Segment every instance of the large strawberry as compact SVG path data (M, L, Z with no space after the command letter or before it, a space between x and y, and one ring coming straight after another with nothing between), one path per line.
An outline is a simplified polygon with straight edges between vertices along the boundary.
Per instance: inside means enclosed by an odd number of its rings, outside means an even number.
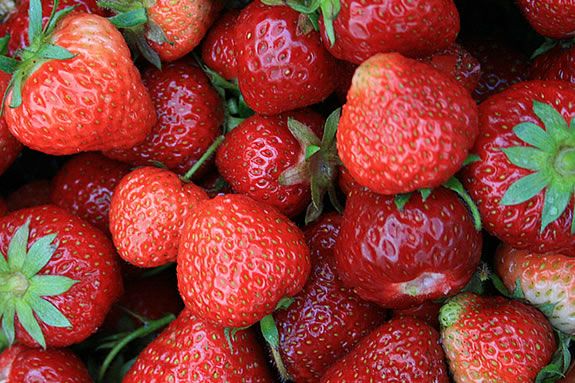
M445 383L449 382L442 349L439 340L439 335L437 331L425 323L415 318L399 318L392 320L376 329L366 337L347 355L334 364L321 379L321 383L381 382L391 383Z
M248 106L259 114L272 115L314 104L327 98L337 87L337 62L321 44L319 33L315 31L307 18L285 5L271 6L263 4L261 0L256 0L243 9L236 23L235 35L236 57L238 64L238 80L241 92Z
M312 254L312 273L304 288L295 298L294 302L285 310L279 311L274 315L279 332L279 346L280 354L289 376L296 382L316 382L335 361L349 352L357 342L385 320L385 311L360 299L353 291L344 287L336 274L333 250L340 229L341 217L333 212L324 216L312 226L307 227L304 232Z
M573 1L551 0L516 0L519 6L526 17L535 30L544 36L556 39L575 37L575 4Z
M51 203L51 181L38 179L29 182L21 186L7 196L6 202L10 211L15 211L26 208L49 204Z
M11 134L3 116L0 116L0 175L6 171L17 157L22 148L22 144ZM0 71L0 94L4 94L10 81L10 76Z
M161 71L155 68L148 68L143 75L143 80L150 93L156 109L158 121L145 141L131 148L114 150L105 152L105 156L136 165L150 165L158 162L169 168L183 174L197 161L208 148L219 134L224 118L222 101L202 70L184 61L180 61L165 66Z
M441 309L440 320L442 327L442 342L456 383L489 382L521 383L534 382L540 370L550 362L556 347L556 343L551 326L542 313L533 307L514 300L509 300L502 297L483 297L470 293L463 293L452 299Z
M265 357L254 333L249 330L241 331L234 335L234 339L229 343L222 328L214 326L201 320L186 309L180 316L165 329L140 355L122 382L127 383L210 383L231 382L272 383L273 379L267 368Z
M237 66L235 36L235 29L236 21L239 15L239 10L231 10L219 18L207 34L202 44L202 48L201 52L202 58L205 64L224 78L230 80L237 78Z
M112 236L117 249L121 257L128 262L140 267L153 267L162 265L176 260L181 230L184 226L184 222L189 213L203 200L208 198L205 192L199 187L183 180L169 170L152 167L142 167L131 172L121 180L112 197L109 219Z
M475 229L473 220L464 203L459 200L455 192L440 188L428 194L414 193L403 207L398 198L380 195L366 191L353 191L348 197L340 233L335 249L338 272L344 283L353 288L360 297L388 308L405 308L427 301L453 295L463 289L472 276L479 263L481 254L482 240L481 233Z
M112 304L121 295L122 285L120 273L112 243L104 234L61 208L47 205L17 211L0 219L0 280L3 287L0 292L2 329L10 342L16 341L32 346L67 346L84 340L100 326Z
M51 199L54 204L67 210L97 227L104 232L109 232L109 222L108 217L112 195L115 188L120 181L129 171L128 167L121 163L108 159L97 153L84 153L73 158L61 168L52 183Z
M575 45L571 45L564 47L557 45L549 51L542 54L535 59L531 68L530 76L532 79L547 80L557 80L566 81L575 84Z
M454 79L427 64L406 58L396 53L376 55L365 62L356 70L337 132L337 146L342 162L356 181L376 192L384 194L394 194L410 192L417 189L437 187L454 175L462 165L477 135L477 108L468 91Z
M11 132L21 142L32 149L55 155L62 155L85 151L130 147L142 141L155 123L155 112L149 96L132 61L128 48L121 35L108 20L100 16L79 12L68 14L70 9L60 11L42 28L41 0L30 0L30 25L31 45L19 53L20 60L4 58L0 67L2 71L13 74L4 106L4 117Z
M53 349L43 350L35 348L31 348L21 345L15 345L0 354L0 376L3 383L30 383L34 382L43 383L93 383L86 367L80 359L70 351L63 349Z
M190 215L182 232L178 257L178 279L180 292L186 306L203 319L223 327L244 327L254 324L272 312L283 298L294 296L303 288L310 271L310 251L299 228L276 210L243 195L226 195L202 202Z
M575 241L573 221L573 190L575 183L575 134L573 128L575 113L575 91L569 83L554 81L534 81L517 84L483 102L480 107L480 134L474 150L481 160L471 164L466 174L468 190L477 203L486 229L513 247L541 253L551 251L563 252L567 255L575 255Z

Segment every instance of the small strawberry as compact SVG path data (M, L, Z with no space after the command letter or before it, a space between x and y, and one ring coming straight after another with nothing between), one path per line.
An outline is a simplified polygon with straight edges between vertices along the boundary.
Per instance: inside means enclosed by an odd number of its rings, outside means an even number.
M417 318L425 322L434 328L439 329L439 312L442 305L438 303L432 301L428 301L421 304L404 309L393 310L392 314L392 318L412 317Z
M201 56L205 64L225 79L230 80L237 78L237 65L235 39L234 40L236 21L239 15L239 10L230 10L217 20L206 36L202 44Z
M542 54L535 59L531 68L530 75L531 79L548 80L559 80L569 82L575 85L575 45L571 45L565 48L560 45L553 48L549 51Z
M464 48L458 44L454 44L447 48L437 52L430 56L422 60L442 72L449 75L453 78L470 92L473 92L479 82L481 75L481 67L479 61L474 57Z
M50 196L51 192L51 182L47 180L34 180L23 185L8 195L6 201L10 211L15 211L26 208L43 205L50 204L51 200Z
M274 316L279 332L279 346L280 354L289 376L296 382L316 382L335 361L349 352L361 338L365 336L385 319L385 311L372 304L363 301L349 289L345 288L336 275L333 248L340 229L341 217L333 212L324 216L312 226L308 226L304 232L311 251L313 268L310 278L302 291L296 296L294 301L286 310L278 311Z
M52 349L44 350L35 348L31 348L21 345L15 345L0 354L0 376L4 383L93 383L86 367L80 359L70 351L63 349Z
M35 150L54 155L63 155L86 151L130 147L143 140L155 122L155 112L149 96L141 81L139 72L131 61L131 55L121 35L108 20L100 16L79 12L69 14L71 7L55 13L48 23L42 28L41 0L30 0L31 17L29 31L32 43L19 54L20 60L4 57L0 65L2 71L12 74L12 78L4 105L4 118L12 134L25 145ZM91 36L100 36L96 40Z
M440 187L429 194L414 193L403 206L400 197L385 196L365 191L353 191L348 197L340 233L335 249L335 255L338 273L345 285L352 288L363 299L377 303L386 308L406 308L431 300L443 298L455 294L465 287L479 264L482 245L482 237L466 207L455 192Z
M202 202L190 215L182 232L178 257L178 279L179 289L186 306L202 319L223 327L239 328L252 325L273 312L283 298L294 296L303 288L310 271L310 255L302 232L290 221L273 208L242 195L226 195Z
M367 336L347 355L334 364L321 379L321 383L344 383L367 382L405 383L449 383L444 359L444 355L439 342L439 335L437 331L425 323L415 318L398 318L390 321L375 330Z
M478 205L486 229L506 243L516 248L541 253L553 251L575 256L575 241L573 219L573 198L575 166L575 90L568 83L556 81L534 81L517 84L483 102L480 107L480 134L474 150L481 160L471 164L466 170L466 181L469 192Z
M307 17L284 5L274 6L265 5L261 0L255 0L240 12L236 25L235 33L236 55L238 66L238 80L240 89L248 106L259 114L273 115L318 103L328 97L335 89L337 85L336 61L323 46L318 32L314 31Z
M442 326L442 342L456 383L489 382L521 383L534 382L540 370L550 362L556 347L556 343L551 326L541 312L534 308L515 300L511 300L501 297L483 297L470 293L463 293L450 300L440 311L440 322Z
M51 201L56 205L69 211L75 215L94 225L105 233L109 233L109 222L108 217L112 195L115 188L120 181L129 171L128 167L121 163L108 159L97 153L85 153L74 157L63 166L52 182Z
M0 116L0 176L8 169L17 157L21 151L22 145L10 132L8 126L5 121L4 116ZM0 94L4 94L8 86L10 80L10 76L0 71Z
M375 192L385 194L396 194L410 192L418 189L437 187L453 176L461 167L469 152L477 135L477 107L467 90L453 79L427 64L393 54L377 54L365 62L356 70L337 132L338 151L343 163L357 182Z
M267 367L265 357L254 333L249 330L244 330L237 333L230 346L222 329L201 320L186 309L180 316L165 329L140 355L122 382L127 383L206 383L234 382L270 383L274 381Z
M537 32L547 37L557 39L571 38L575 36L575 2L571 1L555 0L517 0L518 5L529 22Z
M98 329L110 308L122 293L122 281L113 246L104 234L61 208L47 205L16 211L0 219L0 279L3 288L0 292L0 313L2 317L2 330L10 342L16 341L30 346L61 347L81 342Z
M181 179L175 174L167 170L151 167L145 167L134 170L124 177L116 188L112 197L109 217L110 221L110 229L114 242L119 254L125 261L140 267L156 267L176 260L181 231L184 225L184 221L190 212L198 206L199 202L208 198L206 193L199 187Z

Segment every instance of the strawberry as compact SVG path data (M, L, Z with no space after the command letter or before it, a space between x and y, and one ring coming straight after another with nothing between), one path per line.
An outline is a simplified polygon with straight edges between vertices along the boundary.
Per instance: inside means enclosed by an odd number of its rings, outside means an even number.
M575 91L568 83L555 81L534 81L517 84L483 102L480 107L480 134L474 150L481 160L471 164L466 171L466 182L469 192L478 205L486 229L506 243L514 247L540 253L557 252L575 256L575 241L573 221L573 201L575 137L573 130L575 111Z
M479 82L481 75L481 69L479 61L474 57L464 48L458 44L454 44L447 48L437 52L430 56L421 60L428 63L435 68L441 71L455 79L470 92L473 92Z
M349 62L345 61L339 61L338 64L338 70L339 68L337 87L335 91L337 95L338 99L341 103L345 103L347 96L347 94L351 86L353 77L358 66Z
M81 342L93 333L102 323L111 306L122 293L121 277L112 243L101 232L61 208L46 205L14 212L0 219L0 280L4 287L0 293L2 324L2 329L10 343L15 340L28 346L61 347Z
M530 75L531 79L548 80L557 80L566 81L575 84L575 44L565 48L559 45L553 48L549 51L544 53L536 58L531 68Z
M455 192L442 188L423 195L415 192L403 206L398 198L380 195L366 191L353 191L348 197L340 233L335 248L335 257L339 275L346 286L351 287L363 299L377 303L386 308L401 309L455 294L464 288L478 266L481 254L482 240L480 232L475 228L473 219Z
M267 369L265 357L255 335L249 330L240 331L236 334L230 348L224 334L224 330L201 320L186 309L180 316L165 329L140 355L122 382L127 383L160 383L167 382L180 383L261 382L273 382L272 376Z
M116 188L112 197L109 217L110 221L110 229L114 242L119 254L125 261L140 267L156 267L176 260L181 231L184 225L184 220L192 210L198 206L199 202L208 198L206 193L198 186L184 181L175 174L167 170L151 167L145 167L134 170L124 177Z
M15 345L0 354L0 376L5 383L30 383L34 382L49 383L93 383L86 367L80 359L70 351L63 349L52 349L44 350L33 348L29 348L22 345Z
M556 253L537 254L524 250L519 250L503 245L498 249L496 259L497 271L508 290L539 308L545 313L553 326L563 332L575 335L575 297L572 293L575 282L573 278L575 267L575 259Z
M70 8L56 13L44 30L41 25L41 1L30 0L31 17L29 30L33 43L19 55L20 61L9 58L2 59L1 70L13 75L4 106L4 116L11 133L25 145L35 150L54 155L63 155L86 151L130 147L143 140L155 122L155 113L149 96L131 59L130 53L121 35L108 20L102 17L80 12L69 14ZM95 35L101 37L97 39L90 37Z
M85 153L74 157L63 166L52 182L51 201L56 205L67 210L95 226L105 233L109 233L109 222L108 217L112 195L115 188L120 181L129 171L128 167L121 163L108 159L97 153Z
M310 254L302 232L290 221L274 209L243 195L226 195L202 202L190 215L182 232L178 256L178 283L180 292L187 307L204 320L225 327L238 328L252 325L274 311L282 298L294 296L303 288L310 271Z
M270 6L263 4L261 0L255 0L242 10L236 22L235 37L239 87L247 105L257 113L267 115L273 115L318 103L328 97L337 87L336 61L322 45L319 33L313 30L307 17L284 5Z
M439 311L442 305L435 302L429 301L421 304L404 309L393 310L392 314L392 318L412 317L417 318L425 322L434 328L439 329Z
M18 156L22 148L22 144L15 138L11 134L3 116L0 116L0 175L7 170ZM10 76L0 71L0 94L4 94L8 86L10 80Z
M321 383L383 382L390 383L445 383L449 382L438 332L427 324L415 318L399 318L390 321L376 329L366 337L347 355L334 364L321 379Z
M354 190L368 190L368 189L358 184L347 169L343 166L340 166L339 173L338 184L342 192L347 196Z
M437 187L452 177L462 165L477 135L477 108L468 91L453 79L428 65L402 56L396 53L376 55L364 62L356 71L343 110L337 133L337 146L342 162L356 181L375 192L385 194L396 194L410 192L417 189Z
M35 180L21 186L10 194L7 198L6 202L10 211L15 211L26 208L43 205L50 204L51 200L50 196L51 190L51 182L47 180Z
M161 71L155 68L150 68L143 73L143 80L149 91L156 109L158 121L145 141L131 148L108 151L104 154L111 158L137 165L150 165L158 162L180 173L184 173L197 161L219 134L224 118L222 101L202 70L184 61L180 61L165 66Z
M385 320L385 311L360 299L349 289L345 288L336 275L333 248L340 230L341 216L331 213L325 215L312 225L307 227L304 233L312 254L312 272L303 290L295 297L295 301L285 310L279 311L274 315L279 332L281 357L289 375L296 382L316 382L335 361L349 352L358 341Z
M559 39L575 37L575 3L571 1L553 0L517 0L518 5L533 28L539 33L550 38Z
M216 72L225 79L230 80L237 78L237 69L236 49L234 37L236 21L239 15L239 10L230 10L217 20L206 36L202 44L201 55L204 62L207 66Z
M456 383L473 382L501 382L510 383L533 382L541 369L550 362L556 347L556 343L551 326L540 311L515 300L511 300L501 297L483 297L470 293L463 293L452 299L442 307L440 314L440 322L442 326L442 342Z

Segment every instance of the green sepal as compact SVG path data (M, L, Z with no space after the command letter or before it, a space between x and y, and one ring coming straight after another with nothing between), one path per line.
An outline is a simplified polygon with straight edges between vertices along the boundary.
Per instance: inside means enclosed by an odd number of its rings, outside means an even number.
M279 332L272 314L270 314L263 318L260 322L260 326L261 332L266 342L269 346L275 363L278 371L283 381L287 381L291 379L284 364L279 351L280 347L280 341Z
M57 25L60 20L75 10L77 6L70 6L58 11L56 6L54 6L50 17L48 23L44 27L43 31L45 35L49 35L53 32Z
M28 16L29 16L28 39L31 42L35 41L42 33L42 21L43 17L42 4L41 0L30 0L29 3ZM57 8L58 4L58 0L54 0L53 8Z
M547 133L557 141L561 141L565 139L569 138L569 134L567 133L568 127L567 123L558 111L552 106L548 104L536 101L533 101L533 111L539 118L543 123L546 129Z
M11 38L10 34L8 34L0 38L0 55L2 56L6 56L8 52L9 45L10 39Z
M28 255L24 260L22 268L22 272L26 277L31 278L39 272L49 261L59 245L54 242L56 238L56 234L51 234L43 237L34 242L28 251Z
M57 296L62 294L68 291L71 287L75 285L78 281L72 279L64 276L56 275L36 275L30 279L30 283L28 291L36 295L41 296Z
M479 156L475 154L470 154L464 161L462 167L464 167L476 162L478 162L481 160Z
M421 196L423 202L426 202L427 198L428 199L432 192L432 189L428 188L422 188L424 189L420 189L419 192Z
M555 143L552 137L544 130L538 126L530 122L525 122L517 125L513 128L514 133L522 140L527 143L543 151L550 151L555 150Z
M7 256L8 260L8 264L11 270L21 270L24 264L25 259L27 250L27 246L29 233L30 218L25 223L15 231L11 240L9 244Z
M322 147L332 147L334 144L341 114L341 108L338 108L331 113L326 120L324 131L322 139Z
M554 39L546 38L545 39L545 40L533 53L530 58L532 60L541 55L549 51L558 45L558 41Z
M520 204L532 198L544 189L551 181L550 177L541 172L537 172L528 175L515 181L508 189L504 195L500 203L506 206L511 206Z
M543 314L549 318L551 318L552 317L556 307L558 303L557 302L555 303L551 303L541 304L536 306Z
M535 383L553 383L564 377L571 365L572 357L570 350L570 345L573 338L567 334L557 331L555 333L558 347L553 356L551 362L540 371L535 379Z
M403 211L404 208L407 203L410 199L412 194L410 193L406 193L404 194L399 194L394 196L394 203L399 211Z
M321 11L325 29L327 35L331 46L335 44L336 39L335 32L333 25L334 20L335 20L341 11L341 7L340 0L324 0L321 5Z
M24 329L42 348L46 348L46 341L40 326L34 315L33 311L28 302L20 300L15 301L16 314L20 323Z
M519 167L534 171L540 171L542 168L542 163L549 157L546 153L536 148L519 146L517 147L513 147L502 149L505 154L510 162L515 165Z
M66 60L74 58L76 56L66 49L52 44L48 44L44 46L37 54L39 58L47 60L57 59L58 60Z
M109 21L115 26L120 29L127 28L131 28L145 24L148 22L148 17L146 9L142 7L123 13L118 14L109 18Z
M515 281L514 289L511 295L511 298L516 299L525 299L525 296L523 290L521 286L521 282L519 278Z
M509 291L501 279L497 274L492 272L489 276L492 283L496 290L502 295L508 298L512 298L513 294Z
M542 217L542 224L539 232L543 232L548 225L558 219L564 212L567 208L572 196L572 191L564 189L561 184L554 183L550 183L545 193Z
M453 177L443 184L444 187L453 191L464 201L468 208L471 214L473 221L474 226L477 231L481 231L482 229L481 215L477 206L460 181L455 177Z
M16 71L19 64L19 61L15 59L8 57L4 56L0 56L0 71L1 71L8 74L12 74Z

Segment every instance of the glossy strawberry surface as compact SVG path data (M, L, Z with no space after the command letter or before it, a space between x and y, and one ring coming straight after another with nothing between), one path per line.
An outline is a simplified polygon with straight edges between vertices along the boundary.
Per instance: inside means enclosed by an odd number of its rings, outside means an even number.
M45 180L34 180L21 186L7 196L6 202L10 211L14 211L26 208L49 204L51 203L51 181Z
M551 0L518 0L517 3L527 19L536 31L547 37L558 39L569 38L575 36L575 4L573 1Z
M239 15L239 10L231 10L220 17L208 32L202 44L201 56L204 62L208 67L216 72L226 79L230 80L237 77L237 65L235 39L235 29L236 21Z
M7 170L17 157L22 149L22 144L11 134L3 116L0 116L0 175ZM0 71L0 93L4 94L10 80L10 76Z
M575 46L564 48L557 46L551 50L537 57L533 63L531 69L530 76L532 79L547 80L559 80L569 82L575 85Z
M456 80L469 91L473 92L479 82L481 75L481 66L478 60L474 57L464 48L458 44L454 44L449 47L435 53L424 60L437 69L449 75Z

